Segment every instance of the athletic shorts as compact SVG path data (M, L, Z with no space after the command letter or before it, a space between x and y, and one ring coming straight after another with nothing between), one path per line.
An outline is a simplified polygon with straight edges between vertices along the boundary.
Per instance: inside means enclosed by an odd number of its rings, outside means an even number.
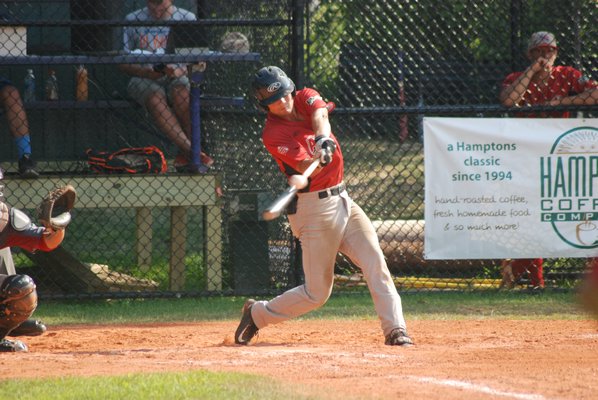
M127 92L130 97L144 107L148 96L156 92L160 92L166 95L169 101L171 101L170 95L173 88L181 85L190 88L190 83L187 76L181 76L183 77L175 78L164 77L157 80L153 80L144 78L134 77L130 80L127 88Z

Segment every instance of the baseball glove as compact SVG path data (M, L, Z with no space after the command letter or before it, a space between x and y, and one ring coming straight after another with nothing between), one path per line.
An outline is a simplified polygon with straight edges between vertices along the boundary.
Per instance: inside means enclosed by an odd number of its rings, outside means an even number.
M54 189L49 192L37 208L39 222L47 228L55 230L61 230L67 227L71 220L71 216L70 212L74 206L76 199L76 192L73 186L68 185Z

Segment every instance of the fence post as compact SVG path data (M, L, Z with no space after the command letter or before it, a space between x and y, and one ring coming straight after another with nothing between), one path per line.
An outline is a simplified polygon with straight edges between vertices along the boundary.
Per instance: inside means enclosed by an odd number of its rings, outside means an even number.
M292 26L291 49L291 76L297 88L302 88L304 84L304 28L303 30L305 14L305 0L293 0L292 9Z

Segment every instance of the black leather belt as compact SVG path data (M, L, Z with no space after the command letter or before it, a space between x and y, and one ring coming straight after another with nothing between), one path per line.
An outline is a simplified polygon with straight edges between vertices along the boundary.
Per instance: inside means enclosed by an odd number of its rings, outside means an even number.
M330 196L334 196L338 195L345 190L346 187L344 183L341 183L341 184L331 188L318 192L318 199L322 199L326 198Z

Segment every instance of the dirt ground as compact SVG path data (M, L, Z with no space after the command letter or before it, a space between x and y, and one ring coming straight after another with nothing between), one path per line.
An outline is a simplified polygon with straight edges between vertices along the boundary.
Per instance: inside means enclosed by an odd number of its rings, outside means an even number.
M44 336L23 339L29 346L29 353L1 353L0 358L1 379L25 377L113 375L152 371L185 371L195 369L244 372L272 377L281 382L290 382L309 394L318 393L324 398L420 399L517 399L532 400L555 399L598 399L598 323L594 321L530 321L526 320L490 321L438 321L418 320L409 322L409 330L417 345L409 348L398 348L384 345L377 321L293 321L267 327L261 331L257 343L249 346L233 345L232 333L238 321L175 324L102 326L52 326Z

